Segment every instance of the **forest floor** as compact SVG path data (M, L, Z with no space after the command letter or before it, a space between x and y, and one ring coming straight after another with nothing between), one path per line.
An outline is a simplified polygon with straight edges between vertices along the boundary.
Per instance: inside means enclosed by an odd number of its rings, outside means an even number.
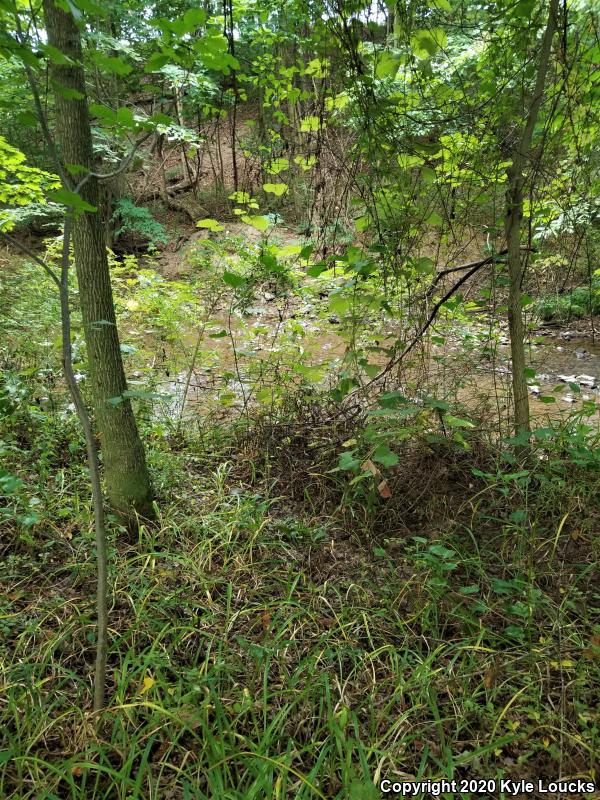
M93 653L95 560L87 507L85 474L80 457L58 467L60 448L44 455L49 469L46 487L37 487L48 521L35 527L35 547L23 539L5 559L3 578L0 720L5 741L0 756L0 791L5 798L267 798L377 798L379 780L416 777L548 779L595 775L598 742L596 692L599 676L597 482L553 483L538 468L531 483L473 476L475 462L486 472L495 468L489 452L460 458L449 449L410 445L388 479L392 497L385 502L350 497L335 473L334 435L323 441L325 426L305 424L239 434L204 430L204 437L158 439L148 449L160 507L159 524L141 527L138 540L130 543L111 525L109 706L98 722L89 711Z

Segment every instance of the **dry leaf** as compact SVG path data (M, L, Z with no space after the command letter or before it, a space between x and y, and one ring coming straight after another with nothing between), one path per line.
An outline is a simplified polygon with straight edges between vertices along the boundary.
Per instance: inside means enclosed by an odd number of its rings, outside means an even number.
M380 471L371 459L367 459L361 464L361 469L366 472L370 472L374 476L378 476L381 474Z
M379 484L377 488L380 496L384 499L388 499L392 497L392 493L388 483L386 479L383 479Z
M593 635L590 640L590 647L583 649L583 655L586 659L593 660L600 660L600 635Z
M261 617L262 629L265 634L268 632L271 621L271 615L269 611L264 611Z
M494 685L496 680L497 674L497 670L494 666L485 672L483 679L483 683L486 689L491 689Z

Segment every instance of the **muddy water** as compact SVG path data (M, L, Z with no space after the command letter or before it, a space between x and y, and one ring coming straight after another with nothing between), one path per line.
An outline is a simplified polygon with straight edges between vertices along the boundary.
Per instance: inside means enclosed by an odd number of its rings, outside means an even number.
M314 282L301 280L301 290L285 300L259 288L245 312L229 313L223 308L203 331L198 350L198 357L190 374L189 366L163 384L162 390L172 396L162 413L201 418L215 407L228 414L256 400L258 393L277 389L278 385L299 382L302 378L297 366L320 370L322 377L316 379L323 385L334 383L342 365L353 369L348 352L348 339L343 334L338 320L326 310L332 285L311 293ZM410 358L396 378L408 397L428 394L451 401L458 400L483 419L510 417L510 352L506 330L490 337L482 317L473 317L462 329L446 332L446 342L441 345L429 344L427 357ZM584 400L600 401L600 344L575 331L540 329L533 334L528 349L528 362L536 374L529 380L531 415L538 419L560 417L582 406ZM198 333L182 330L181 338L188 355L187 364L198 343ZM377 337L380 347L389 347L402 332L392 329ZM369 364L384 367L387 357L383 352L369 352ZM185 259L179 258L177 268L180 272ZM291 233L285 243L297 243Z
M243 315L222 316L211 322L212 329L228 332L221 338L211 339L206 331L201 343L201 357L192 372L187 390L188 370L183 371L163 387L172 397L164 411L170 416L181 413L184 393L186 398L183 414L186 418L203 417L208 410L218 408L225 414L253 402L260 390L289 379L291 363L295 361L306 367L322 368L324 383L331 382L342 364L347 350L347 342L331 319L320 317L316 306L296 298L283 305L274 298L258 296L255 304ZM528 348L528 361L536 375L530 379L530 404L532 416L540 425L545 420L559 418L580 408L586 400L600 401L600 342L575 332L540 331L533 336ZM425 381L412 366L404 374L407 384L431 391L434 395L457 399L474 412L496 411L499 418L507 420L510 414L510 350L506 336L495 340L494 357L485 356L485 333L475 320L472 329L479 342L472 356L466 355L460 340L450 337L447 345L432 348L430 361L421 364L421 375L428 375ZM371 363L385 364L385 356L377 354L369 358ZM193 348L197 335L185 334L189 351ZM303 335L290 336L290 323L296 324Z
M528 379L531 418L541 425L545 421L560 418L584 407L585 400L600 403L600 343L589 336L567 331L561 335L555 331L551 333L541 330L534 335L527 349L527 364L535 371L535 375ZM503 337L493 360L484 358L474 366L458 396L467 406L473 407L477 398L483 406L483 399L487 398L487 407L494 406L500 417L508 418L510 411L511 379L510 350L507 338ZM600 415L596 411L591 418L596 423L600 423Z

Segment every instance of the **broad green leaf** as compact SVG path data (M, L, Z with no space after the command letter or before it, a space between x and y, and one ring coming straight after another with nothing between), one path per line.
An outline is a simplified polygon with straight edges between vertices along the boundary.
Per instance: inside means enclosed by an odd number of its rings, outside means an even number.
M310 277L316 278L320 276L324 272L328 269L328 265L324 263L318 263L310 266L307 270L307 275Z
M143 70L147 73L159 71L163 67L174 60L172 54L162 53L153 53L148 60Z
M399 461L398 456L390 450L389 446L382 444L377 447L373 453L372 460L382 464L383 466L390 467L396 465Z
M300 132L314 132L318 131L321 126L321 122L319 118L315 116L309 116L301 119Z
M401 56L386 50L378 55L375 68L375 74L377 78L382 79L389 77L395 77L401 62Z
M277 196L281 196L287 192L289 188L287 184L283 183L265 183L262 187L266 193L271 193Z
M112 125L116 124L117 119L116 112L105 106L99 104L91 103L89 106L90 113L93 117L97 117L107 124Z
M241 216L241 220L250 225L256 229L260 231L266 231L269 226L269 220L264 216L255 215L251 216L247 215Z
M133 112L130 108L124 106L117 109L116 117L118 124L124 127L130 128L134 128L136 125Z
M426 257L422 257L417 259L414 263L415 268L418 273L427 274L431 274L435 272L435 265L432 259Z
M210 230L216 232L224 230L224 226L220 224L217 220L209 218L200 220L196 223L196 227Z
M439 50L447 45L447 38L445 32L440 28L433 28L431 29L415 31L411 37L411 48L415 56L422 60L432 57Z
M276 248L276 255L283 258L291 257L297 255L301 254L302 250L302 245L293 245L291 244Z
M49 193L48 196L52 201L66 206L70 208L76 213L91 212L95 212L97 209L82 198L78 194L63 188L60 188Z
M85 95L81 92L77 90L60 83L52 79L50 82L54 91L62 97L68 100L81 100L85 98Z
M295 156L294 163L301 167L302 171L307 171L316 165L317 161L316 156L312 155L306 158L302 156Z
M102 69L108 72L122 76L130 74L132 70L132 66L118 57L112 57L98 51L93 51L92 56L94 63Z
M47 56L49 60L58 65L73 65L75 62L56 47L46 44L40 44L40 50Z
M239 70L240 66L239 61L228 52L228 43L226 37L220 32L212 31L198 40L194 47L203 63L206 68L221 72L226 75L230 74L231 69Z
M227 270L225 270L223 276L223 281L233 288L236 289L246 284L246 279L243 277L237 274Z
M426 224L436 227L442 226L443 222L442 217L436 212L432 212L425 221Z
M443 419L450 427L455 428L473 428L476 426L471 421L461 418L446 414Z
M289 160L285 158L277 158L272 161L266 171L270 174L276 175L285 170L289 169Z
M360 467L360 460L356 459L354 455L355 450L350 450L352 451L345 452L340 455L338 465L338 469L346 471L352 471Z
M69 0L69 5L73 13L73 8L77 8L87 13L95 16L104 18L108 16L109 11L107 7L95 2L92 0ZM75 13L74 16L78 17Z
M228 198L239 204L246 204L250 203L251 199L251 195L247 192L241 191L236 191L229 195Z

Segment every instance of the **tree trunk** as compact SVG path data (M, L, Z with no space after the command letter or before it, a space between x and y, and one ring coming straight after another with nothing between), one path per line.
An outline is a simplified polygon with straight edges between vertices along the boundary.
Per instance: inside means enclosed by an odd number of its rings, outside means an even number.
M524 325L522 307L522 290L523 268L521 261L520 238L523 213L523 192L525 167L530 157L533 132L543 97L551 50L553 36L556 26L559 0L550 0L548 19L541 46L536 81L528 115L514 152L511 165L508 171L508 184L506 196L505 234L508 253L509 288L508 315L512 363L512 382L514 406L514 417L516 433L529 433L530 427L529 396L525 372L526 367L524 337Z
M152 501L151 486L143 448L129 399L122 396L127 387L119 343L102 222L97 212L77 215L73 227L73 244L94 408L100 440L107 491L111 505L126 521L133 520L135 513L152 517ZM48 44L55 47L72 61L68 64L52 64L51 79L59 87L55 92L56 123L62 159L65 164L79 165L90 171L94 169L91 131L86 96L80 33L72 15L57 7L52 0L44 0L43 4ZM95 207L99 206L98 181L90 176L80 191L80 197ZM78 99L65 99L65 88L70 95L74 90Z

